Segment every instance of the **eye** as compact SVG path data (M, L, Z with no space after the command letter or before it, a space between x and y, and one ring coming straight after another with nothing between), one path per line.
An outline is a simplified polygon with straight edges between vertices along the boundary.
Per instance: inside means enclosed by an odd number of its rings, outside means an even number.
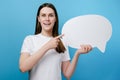
M50 17L54 17L56 15L53 14L49 14Z
M42 18L43 17L47 16L45 14L41 14Z

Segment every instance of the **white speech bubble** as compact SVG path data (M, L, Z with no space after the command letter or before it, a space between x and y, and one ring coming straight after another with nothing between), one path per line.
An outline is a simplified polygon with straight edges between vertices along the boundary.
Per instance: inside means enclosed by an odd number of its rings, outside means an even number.
M64 25L62 29L62 34L66 35L62 38L66 41L67 41L68 46L75 48L80 48L80 45L83 44L89 44L93 47L97 47L103 54L105 51L106 45L110 38L112 34L112 27L110 21L104 17L100 15L85 15L81 16L75 17L67 21Z

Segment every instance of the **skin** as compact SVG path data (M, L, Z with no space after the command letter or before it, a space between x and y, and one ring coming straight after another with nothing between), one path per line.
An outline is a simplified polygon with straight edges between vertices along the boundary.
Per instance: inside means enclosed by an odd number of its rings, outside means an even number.
M56 21L55 13L54 12L51 8L45 7L41 9L40 14L38 17L38 21L41 23L42 28L42 32L41 33L46 36L52 36L52 31L54 24Z
M33 55L29 55L29 53L25 52L22 54L21 54L19 62L20 69L23 73L24 72L31 70L35 64L37 64L38 61L45 55L47 51L51 49L55 49L57 46L59 42L59 38L65 35L60 35L56 37L55 37L50 40L34 54ZM40 14L38 17L38 21L41 23L42 29L41 33L42 35L51 37L52 35L52 31L55 21L56 23L56 19L55 15L54 10L48 7L45 7L41 9ZM70 80L70 78L72 75L75 69L78 59L80 54L85 54L92 50L92 49L91 45L87 45L89 44L85 45L81 45L80 47L81 48L76 51L74 56L71 62L70 61L66 61L62 62L62 66L61 68L64 75L68 80Z

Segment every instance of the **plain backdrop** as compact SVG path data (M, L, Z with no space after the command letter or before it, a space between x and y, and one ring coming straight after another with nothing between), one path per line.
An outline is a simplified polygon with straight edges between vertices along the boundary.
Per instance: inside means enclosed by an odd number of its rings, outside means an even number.
M109 19L112 24L112 30L113 28L112 36L110 40L107 44L105 53L104 54L100 52L97 48L94 48L89 54L81 55L80 55L76 69L74 73L71 78L71 80L120 80L120 37L119 39L120 31L120 0L0 0L0 80L27 80L28 78L28 73L23 73L19 71L19 60L21 47L24 39L26 35L34 34L36 17L37 10L39 6L40 5L45 2L49 2L54 4L58 12L59 18L59 30L61 34L61 30L64 23L71 18L82 15L91 14L95 14L102 15ZM69 47L71 59L72 58L76 49L70 48ZM62 77L64 79L62 80L66 80L63 75Z

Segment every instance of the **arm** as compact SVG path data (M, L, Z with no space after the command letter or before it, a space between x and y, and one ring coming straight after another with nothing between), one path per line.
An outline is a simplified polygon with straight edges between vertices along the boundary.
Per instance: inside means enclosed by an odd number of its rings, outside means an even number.
M43 47L38 50L35 54L31 55L28 53L21 53L19 64L20 68L21 71L24 72L31 70L33 66L37 63L48 50L48 49L45 44Z
M68 80L70 80L70 78L72 75L76 67L79 56L81 54L87 53L92 50L92 47L89 45L81 45L81 48L77 50L70 64L70 61L66 61L62 63L62 69L63 73Z
M19 66L21 71L24 72L31 70L36 63L40 60L49 49L55 49L57 47L58 43L58 38L53 38L44 45L37 51L35 51L37 52L32 55L28 54L30 53L25 52L21 54L19 62Z

